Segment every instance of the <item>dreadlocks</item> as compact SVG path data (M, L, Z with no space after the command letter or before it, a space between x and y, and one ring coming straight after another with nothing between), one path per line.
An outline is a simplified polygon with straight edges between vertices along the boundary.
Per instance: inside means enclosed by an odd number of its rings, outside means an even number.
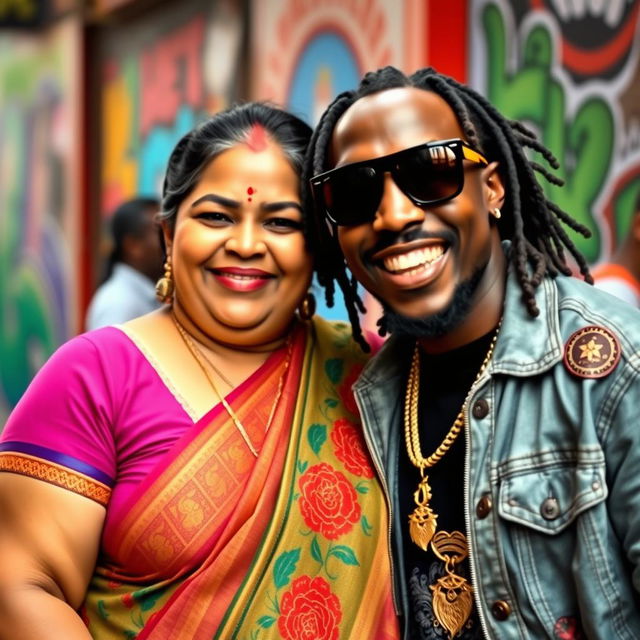
M506 187L506 196L499 228L501 237L511 239L513 247L510 255L528 312L533 316L539 315L534 293L546 273L555 278L559 273L572 275L563 251L568 250L575 260L584 279L593 283L587 263L564 229L563 224L588 238L591 232L546 198L535 174L542 175L550 184L563 185L562 181L539 163L529 160L525 152L527 148L539 153L554 170L560 166L553 154L521 123L507 119L483 97L468 87L430 68L420 70L408 77L391 66L366 74L357 90L341 93L326 110L312 136L303 173L304 185L313 176L325 170L330 142L336 123L346 110L362 97L391 88L413 87L436 93L448 103L456 116L467 140L491 161L498 161ZM358 312L364 309L357 291L357 282L348 273L335 233L323 220L317 220L318 246L323 249L317 252L318 281L325 289L327 305L333 306L336 281L342 291L355 339L368 351L360 326ZM305 198L312 198L308 189Z

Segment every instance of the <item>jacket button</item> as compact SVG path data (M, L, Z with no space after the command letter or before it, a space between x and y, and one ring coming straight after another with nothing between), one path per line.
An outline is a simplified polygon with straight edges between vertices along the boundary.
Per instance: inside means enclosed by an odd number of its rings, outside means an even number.
M479 398L474 404L472 408L472 414L474 418L479 419L483 419L488 415L489 411L489 403L483 398Z
M511 612L511 607L506 601L500 600L495 602L494 602L491 608L492 613L495 619L499 621L503 621L507 619Z
M492 502L490 494L485 494L478 502L476 508L476 514L479 519L483 519L487 517L490 512L492 508Z
M553 520L557 518L560 514L560 508L558 502L555 498L546 498L542 504L540 510L541 516L547 520Z

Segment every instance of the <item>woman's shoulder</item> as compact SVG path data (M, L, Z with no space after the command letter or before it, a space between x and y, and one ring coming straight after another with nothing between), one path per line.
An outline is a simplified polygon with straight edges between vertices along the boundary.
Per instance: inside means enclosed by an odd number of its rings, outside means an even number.
M319 337L329 341L355 349L359 359L365 360L376 354L381 348L385 341L382 337L370 330L363 330L364 337L370 348L369 352L365 353L353 337L351 324L344 321L337 321L327 320L318 316L314 316L314 323L316 332Z
M95 364L106 355L109 361L113 361L117 355L131 352L131 342L124 333L114 326L100 328L76 335L63 343L56 349L44 366L46 368L61 366L68 366L74 363Z
M364 363L379 349L380 345L379 339L372 341L368 333L364 336L370 347L370 352L365 352L359 344L354 340L351 325L343 321L331 321L315 315L312 326L319 348L330 357L338 358L355 363Z

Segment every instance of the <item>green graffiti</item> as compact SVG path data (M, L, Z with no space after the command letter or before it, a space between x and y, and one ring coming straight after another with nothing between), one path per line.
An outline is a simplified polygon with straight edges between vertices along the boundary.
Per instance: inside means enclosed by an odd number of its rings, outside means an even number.
M584 100L574 114L567 114L566 90L553 76L554 67L559 66L551 35L545 27L539 26L532 29L522 45L519 67L513 74L507 71L507 61L509 42L502 13L495 5L488 5L482 15L488 54L488 79L487 98L508 117L529 123L539 134L543 142L558 157L561 167L555 174L566 182L564 187L558 187L540 180L546 195L590 231L592 235L588 240L567 228L567 233L590 262L599 257L602 241L594 210L595 204L606 180L613 154L614 121L610 106L603 99L591 97Z
M18 401L38 367L55 348L54 333L47 302L47 296L42 274L37 266L36 257L25 254L22 240L25 210L28 196L28 134L30 123L23 101L17 101L4 107L0 112L0 119L3 123L4 131L0 152L0 165L9 169L3 174L4 189L0 190L0 299L0 393L11 408ZM0 74L0 95L9 96L9 87L15 87L16 75L12 72L8 76Z
M616 238L619 240L623 239L627 234L631 225L631 221L636 212L636 204L640 195L640 176L637 176L622 187L620 191L617 195L613 204Z

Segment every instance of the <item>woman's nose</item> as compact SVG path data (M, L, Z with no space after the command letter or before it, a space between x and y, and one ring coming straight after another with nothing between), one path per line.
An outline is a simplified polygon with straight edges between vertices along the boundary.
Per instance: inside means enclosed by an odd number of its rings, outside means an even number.
M413 203L408 197L396 184L391 174L387 173L384 180L383 193L373 223L373 228L377 231L387 231L398 232L410 225L422 223L426 214L423 209Z
M266 252L266 247L261 228L256 228L256 225L251 221L245 221L233 227L225 245L226 250L232 252L245 259L262 255Z

